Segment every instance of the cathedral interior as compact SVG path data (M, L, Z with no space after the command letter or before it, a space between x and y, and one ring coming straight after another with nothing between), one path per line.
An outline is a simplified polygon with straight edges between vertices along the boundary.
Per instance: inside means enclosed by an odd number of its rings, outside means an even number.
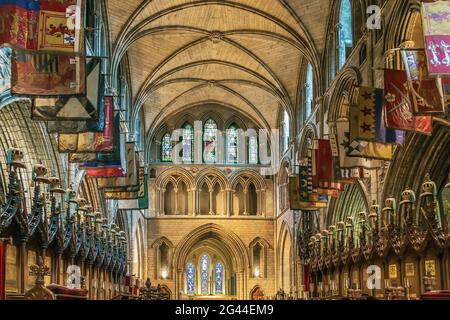
M257 300L372 299L387 300L450 299L450 1L391 0L101 0L0 0L0 300L49 299L109 300L118 299L151 300Z

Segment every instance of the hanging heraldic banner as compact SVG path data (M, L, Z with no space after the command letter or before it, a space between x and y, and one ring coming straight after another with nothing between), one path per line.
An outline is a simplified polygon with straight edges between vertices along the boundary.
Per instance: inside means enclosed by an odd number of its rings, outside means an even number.
M43 1L29 0L0 0L0 45L6 44L16 48L34 51L44 51L56 53L70 53L80 55L84 55L84 8L85 0L47 0Z
M339 166L342 168L356 168L360 167L370 169L382 167L383 163L379 160L369 159L363 154L353 155L352 157L348 156L349 151L351 147L351 143L349 139L350 135L349 121L345 117L340 119L336 120L337 143L339 151Z
M104 88L104 80L101 74L101 58L89 57L86 60L86 96L69 96L43 97L33 98L32 115L33 120L51 121L78 120L99 120L99 109L104 106L101 105Z
M405 71L395 70L390 70L386 69L384 72L385 96L385 123L387 128L418 132L424 134L431 135L432 131L432 116L414 116L413 108L409 93L407 75Z
M36 50L37 46L39 19L39 17L41 6L41 1L29 0L0 0L0 46L6 44L11 46L25 49Z
M350 141L359 140L387 143L394 143L403 144L404 140L404 131L388 129L385 126L383 117L384 101L384 94L383 90L370 87L366 87L360 86L358 89L358 102L350 107Z
M422 3L422 14L425 43L428 65L428 71L430 75L450 75L450 20L449 16L450 8L450 1L438 1L431 3Z
M79 153L112 153L114 150L114 128L120 126L120 113L116 111L113 117L114 112L112 104L112 97L105 97L105 104L108 106L105 121L105 128L103 132L89 132L77 134L59 134L58 139L58 148L60 153L70 153L74 152Z
M85 66L86 62L84 57L66 54L58 54L38 51L30 52L19 50L14 50L12 58L12 79L11 90L14 95L35 95L50 96L57 95L62 96L84 94L86 90L85 87Z
M410 91L415 114L440 114L444 112L444 102L442 82L441 78L434 79L429 77L426 64L426 56L424 50L402 50L402 58L407 72L409 89Z
M99 120L70 121L47 121L47 132L51 134L54 133L62 133L71 134L89 132L103 132L105 127L105 112L107 112L108 105L103 102L100 103L104 105L104 107L99 109Z
M99 189L122 187L134 186L138 184L138 177L136 165L136 160L135 143L126 143L126 173L124 177L114 178L116 177L104 178L98 178L97 181Z
M120 200L130 200L139 199L144 194L143 189L144 191L145 177L145 168L141 167L139 170L139 180L137 185L128 187L120 188L112 188L104 189L104 195L105 199Z

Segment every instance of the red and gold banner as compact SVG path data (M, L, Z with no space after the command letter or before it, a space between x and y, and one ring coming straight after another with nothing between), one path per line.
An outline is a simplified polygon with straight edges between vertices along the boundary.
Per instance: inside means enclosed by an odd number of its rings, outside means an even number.
M431 3L422 3L422 21L425 40L425 46L428 64L428 71L430 75L450 75L450 1L438 1Z
M105 117L105 127L104 131L100 133L96 132L89 132L77 134L59 134L58 139L58 144L59 152L64 153L70 153L74 152L79 153L112 153L114 150L114 128L120 126L120 117L119 112L115 112L114 118L113 115L114 112L113 107L112 97L105 97L105 108L106 112Z
M92 120L98 120L100 115L99 108L103 108L102 97L104 93L104 78L101 73L101 58L95 57L87 57L85 66L86 80L86 95L74 95L66 96L62 95L41 97L35 97L32 101L32 119L43 121L61 121Z
M393 129L418 132L431 135L432 131L432 116L414 116L413 108L408 88L408 81L406 72L398 70L386 70L384 72L385 94L385 119L386 127Z
M124 187L133 186L137 184L138 178L138 171L136 167L136 160L135 143L126 143L126 173L124 177L114 178L116 177L102 178L97 179L98 187L101 189L109 188Z
M11 90L13 94L32 95L41 95L43 96L54 95L62 96L84 94L86 90L85 85L85 66L86 62L84 57L79 56L41 52L28 52L20 50L13 50L11 67L12 69Z
M313 187L318 187L321 182L329 182L333 181L333 166L331 145L329 140L322 139L318 139L313 141Z
M38 35L39 15L41 6L40 1L30 0L0 0L0 47L4 44L19 48L25 49L36 50L38 41Z
M80 55L84 55L84 0L47 0L43 1L29 0L0 0L0 45L5 44L18 48L29 50L35 50L60 53L62 52Z
M442 89L442 82L440 78L434 79L430 78L427 70L426 61L426 55L424 50L402 50L402 56L408 78L408 82L415 114L424 115L422 114L440 113L444 113L444 101Z
M38 50L47 51L66 52L73 53L84 54L84 0L47 0L41 1L41 7L39 19Z

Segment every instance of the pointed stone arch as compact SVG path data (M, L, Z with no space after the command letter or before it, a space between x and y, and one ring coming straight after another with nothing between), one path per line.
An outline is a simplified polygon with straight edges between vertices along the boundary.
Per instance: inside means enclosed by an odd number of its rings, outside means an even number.
M222 248L227 251L232 261L233 267L236 272L237 282L237 294L239 299L247 299L247 276L249 265L249 259L247 250L241 239L233 232L219 225L213 223L209 223L201 226L193 230L181 240L175 250L173 259L177 274L175 286L177 292L181 292L184 285L183 280L183 271L187 262L187 258L191 250L196 244L205 239L214 239L219 241L223 244Z

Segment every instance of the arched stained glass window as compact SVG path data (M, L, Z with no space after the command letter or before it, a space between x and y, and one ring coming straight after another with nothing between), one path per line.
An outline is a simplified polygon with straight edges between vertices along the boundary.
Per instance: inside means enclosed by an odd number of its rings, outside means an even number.
M187 123L183 126L183 132L182 143L183 147L182 152L183 158L183 162L192 162L193 160L193 127L191 124Z
M288 148L289 144L290 124L289 116L286 110L285 112L284 110L281 126L282 133L281 131L282 139L282 147L283 147L282 151L285 152Z
M11 61L12 49L8 48L4 47L6 48L0 48L0 94L7 90L9 90L11 86Z
M238 130L235 124L232 124L227 130L227 163L237 163L238 161Z
M195 267L193 263L191 262L190 261L187 265L186 272L187 290L187 294L195 294Z
M200 261L200 265L201 271L200 269L201 275L201 294L209 294L209 276L210 262L209 257L206 253L201 257Z
M218 294L223 294L223 285L224 269L223 265L221 262L217 262L215 268L215 293Z
M250 136L249 139L249 143L248 147L249 149L248 153L249 153L248 157L249 161L249 164L258 164L258 138L255 136Z
M352 48L353 44L352 23L352 11L351 7L350 0L342 0L340 9L339 28L339 69L341 69L344 65Z
M217 160L217 125L214 120L210 118L205 122L203 138L204 142L204 161L207 163L215 163Z
M173 148L171 140L171 135L168 133L166 133L163 137L161 143L161 160L164 162L171 162L172 160L172 148Z
M313 105L313 89L314 91L313 82L313 73L312 64L308 63L306 75L305 88L305 118L309 117L312 111Z

